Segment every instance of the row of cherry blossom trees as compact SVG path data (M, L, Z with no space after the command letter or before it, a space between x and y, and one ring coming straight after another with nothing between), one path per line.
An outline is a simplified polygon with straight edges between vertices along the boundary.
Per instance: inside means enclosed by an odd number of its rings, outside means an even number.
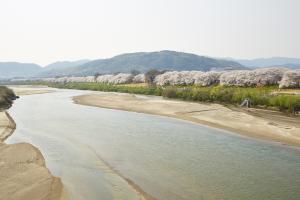
M99 75L95 76L77 77L69 77L49 78L43 78L42 81L58 83L73 83L92 82L101 83L114 84L118 84L137 83L141 83L145 82L145 78L144 74L140 74L133 76L135 75L123 73L118 73L120 74L112 75Z
M161 86L170 85L192 85L207 86L214 85L218 84L226 86L264 86L268 85L279 84L279 88L300 88L300 70L290 70L286 68L277 68L273 67L271 68L264 68L252 70L243 70L221 71L211 71L207 72L197 71L168 71L161 74L156 75L153 82L157 85ZM136 75L124 73L121 73L113 75L102 75L82 77L71 77L49 78L45 78L41 80L43 81L61 83L84 82L90 82L114 84L143 83L145 82L145 74L138 74Z
M300 69L296 70L292 70L285 72L283 77L281 81L280 82L279 87L282 88L300 88Z

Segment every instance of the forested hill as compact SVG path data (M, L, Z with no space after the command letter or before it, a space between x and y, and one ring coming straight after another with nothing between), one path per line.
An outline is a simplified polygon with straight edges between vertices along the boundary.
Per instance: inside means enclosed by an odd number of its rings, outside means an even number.
M245 67L237 62L233 61L224 60L211 58L203 56L199 56L194 54L171 51L162 51L158 52L147 52L131 53L119 55L108 59L100 59L92 61L76 67L69 67L71 68L57 70L55 76L70 75L74 75L79 76L99 74L110 74L119 72L123 72L127 73L133 70L136 70L141 72L145 72L151 69L164 70L175 70L180 71L187 70L191 70L208 71L213 70L236 69L244 69Z
M100 59L91 61L87 60L71 61L65 61L53 63L45 67L34 64L12 62L0 63L0 78L27 77L44 77L67 76L82 76L100 74L109 74L121 72L128 73L134 70L144 73L151 69L164 70L171 70L182 71L189 70L205 71L216 70L245 69L245 67L237 62L229 60L218 59L187 53L172 51L160 51L158 52L144 52L123 54L107 59Z

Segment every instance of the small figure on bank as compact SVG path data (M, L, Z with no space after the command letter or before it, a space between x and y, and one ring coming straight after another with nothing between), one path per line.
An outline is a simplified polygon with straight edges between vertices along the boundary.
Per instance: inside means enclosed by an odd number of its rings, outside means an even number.
M251 100L248 98L246 98L241 104L240 106L243 107L244 106L248 108L252 107L251 106Z

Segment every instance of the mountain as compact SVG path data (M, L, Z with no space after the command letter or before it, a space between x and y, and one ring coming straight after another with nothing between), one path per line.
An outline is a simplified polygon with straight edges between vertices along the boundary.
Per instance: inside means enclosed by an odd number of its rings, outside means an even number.
M28 63L9 62L0 62L0 78L4 79L8 78L19 77L33 77L37 75L42 69L42 67L36 64Z
M288 63L287 64L277 65L272 65L275 67L283 67L291 69L300 69L300 64Z
M52 63L44 67L46 68L43 69L48 70L59 69L73 67L78 66L84 64L88 62L90 62L90 60L86 59L82 59L84 60L70 61L60 61Z
M42 68L41 66L31 63L5 62L0 62L0 79L19 77L43 77L66 76L82 76L100 74L110 74L120 72L128 73L133 70L137 70L141 72L146 72L151 69L164 70L175 70L179 71L188 70L198 70L202 71L219 70L245 69L249 68L270 67L268 66L287 67L293 69L300 69L300 59L296 58L275 57L271 58L262 58L250 60L218 59L188 53L172 51L168 51L153 52L143 52L122 54L108 59L101 59L90 61L91 60L64 61L56 62L48 65Z
M247 67L252 67L254 68L261 67L278 66L292 68L300 68L300 59L298 58L293 58L277 57L273 57L271 58L261 58L249 60L234 60L236 61L243 65Z
M38 74L38 76L43 77L52 76L56 76L54 75L60 72L58 71L62 71L72 67L74 67L82 65L88 62L90 62L90 60L84 59L83 60L73 61L60 61L52 63L44 67L42 71Z
M137 70L141 72L146 72L151 69L164 70L175 70L179 71L188 70L198 70L202 71L217 70L244 69L246 68L244 66L234 61L224 60L211 58L188 53L179 52L171 51L162 51L158 52L147 52L131 53L119 55L108 59L101 59L92 61L79 66L65 69L56 70L54 76L71 75L81 76L88 75L93 75L97 73L104 74L108 74L120 72L128 73L132 70Z
M129 73L133 70L137 70L141 72L146 72L151 69L164 70L175 70L179 71L190 70L198 70L203 71L218 70L245 69L245 67L237 62L230 60L218 59L187 53L171 51L161 51L157 52L144 52L123 54L107 59L100 59L91 61L87 60L69 61L63 61L50 64L43 68L36 64L12 62L0 63L0 78L29 77L44 77L67 76L82 76L100 74L110 74L120 72Z

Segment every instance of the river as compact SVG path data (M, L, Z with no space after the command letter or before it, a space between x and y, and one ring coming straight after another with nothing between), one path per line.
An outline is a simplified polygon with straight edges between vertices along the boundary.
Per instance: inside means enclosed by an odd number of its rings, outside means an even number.
M176 119L145 114L77 105L72 102L72 97L88 93L90 91L62 90L57 90L52 93L23 96L15 102L9 112L17 124L17 128L13 135L8 139L6 143L28 142L39 148L45 157L47 166L54 175L61 177L73 199L103 200L118 199L140 199L131 185L136 185L146 193L157 199L164 200L175 200L179 199L198 200L226 199L231 200L265 199L280 200L284 199L295 200L300 199L300 150L288 147L279 144L246 138L220 130Z

